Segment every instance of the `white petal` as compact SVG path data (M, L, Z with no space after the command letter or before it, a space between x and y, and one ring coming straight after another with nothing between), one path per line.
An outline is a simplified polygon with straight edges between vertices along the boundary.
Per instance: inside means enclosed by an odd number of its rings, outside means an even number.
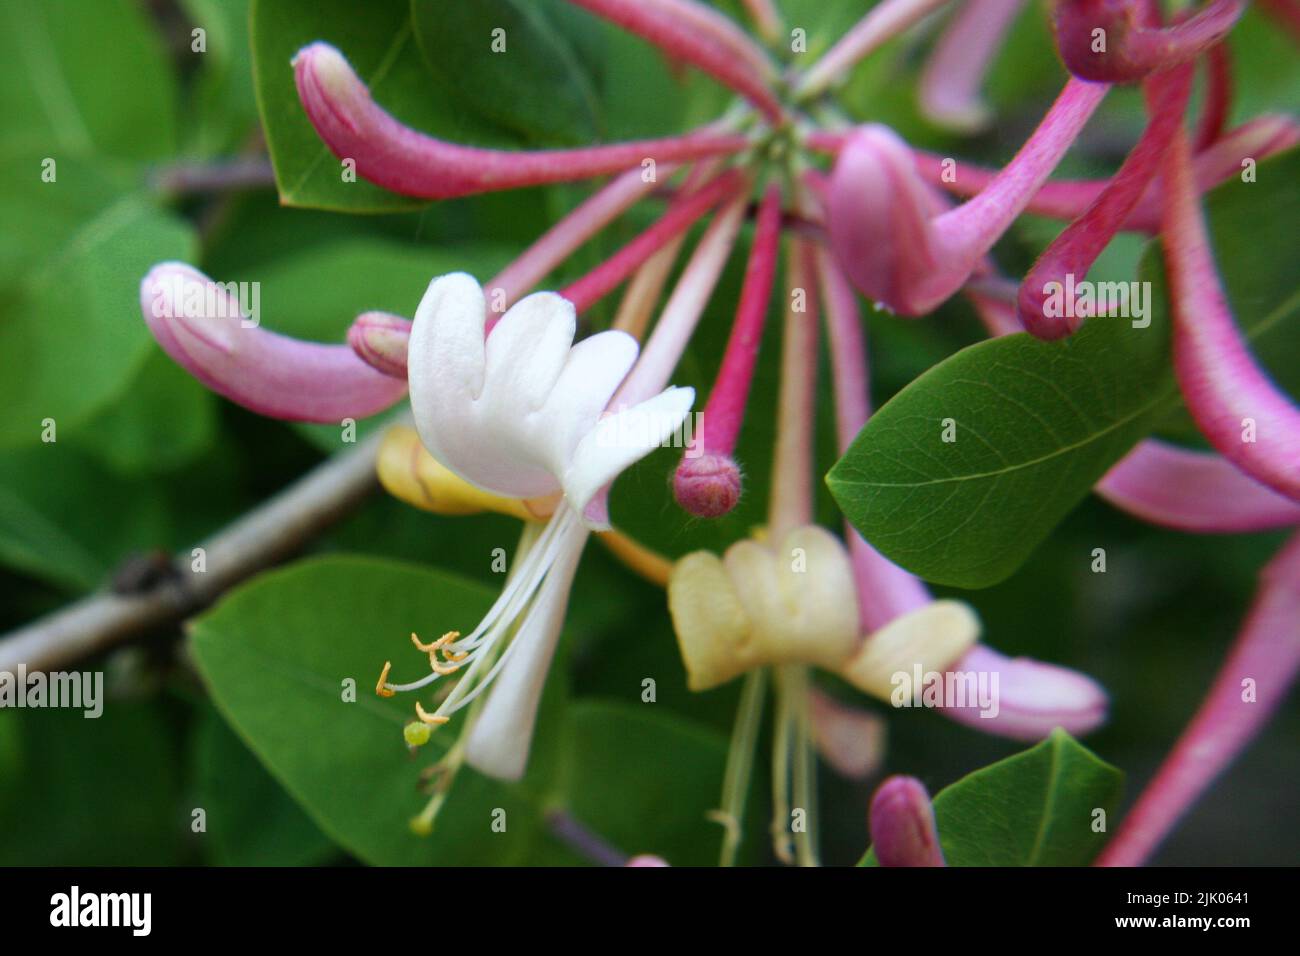
M689 413L695 397L694 388L670 387L656 396L628 409L621 409L603 419L580 440L563 479L563 486L570 505L581 514L585 513L587 504L600 488L610 482L629 466L651 452L676 431Z
M493 413L516 415L541 408L562 370L576 331L576 313L571 302L554 293L544 292L529 295L510 308L488 336L486 347L486 378L481 400Z
M551 427L552 465L557 474L564 474L580 441L597 423L613 395L635 362L639 349L638 343L632 336L620 331L606 331L586 338L572 348L545 406L545 413Z
M472 277L464 273L452 273L432 280L415 314L408 349L408 376L412 411L422 442L432 454L454 469L444 450L448 431L463 422L464 411L483 386L485 367L484 336L486 305L482 290Z
M525 771L542 691L563 624L573 577L587 537L585 530L576 526L571 540L565 543L507 651L510 655L489 693L489 697L470 731L466 746L466 761L482 773L502 780L518 780Z

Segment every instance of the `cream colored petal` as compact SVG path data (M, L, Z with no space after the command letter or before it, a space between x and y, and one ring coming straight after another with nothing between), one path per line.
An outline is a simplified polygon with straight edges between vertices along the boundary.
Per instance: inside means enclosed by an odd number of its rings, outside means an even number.
M972 609L962 601L937 600L895 619L866 638L859 653L837 670L840 676L859 689L887 701L894 689L893 676L902 672L910 677L918 667L923 675L930 672L942 672L962 657L979 639L980 622Z

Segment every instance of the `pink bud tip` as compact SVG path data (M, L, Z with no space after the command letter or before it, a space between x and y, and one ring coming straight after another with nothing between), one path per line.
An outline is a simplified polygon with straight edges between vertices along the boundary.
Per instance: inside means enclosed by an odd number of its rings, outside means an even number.
M675 473L673 483L674 496L679 505L690 514L705 518L717 518L729 513L736 505L740 496L742 483L739 467L730 456L705 454L695 458L684 458Z
M1172 27L1162 28L1148 17L1145 0L1058 0L1053 15L1058 48L1065 65L1077 77L1094 82L1129 83L1190 60L1223 38L1237 21L1245 7L1245 0L1211 0L1193 15Z
M252 310L244 308L245 289L233 283L217 283L184 263L169 262L156 265L141 282L141 310L149 329L167 354L212 390L253 411L274 418L337 424L344 419L369 417L395 404L406 392L405 380L382 375L363 362L345 345L328 345L298 340L261 329L257 313L261 294L254 282L247 293Z
M945 865L928 791L918 779L906 776L891 776L879 787L872 799L869 814L869 826L873 849L880 865L887 867L940 867Z
M1091 678L1071 669L1026 658L1009 658L982 644L971 649L949 670L989 675L986 686L994 689L990 701L943 707L943 713L955 721L994 735L1025 741L1036 741L1046 738L1058 725L1074 736L1082 736L1104 723L1109 699L1104 689Z
M407 378L407 354L412 324L410 320L384 312L373 311L364 313L358 317L348 331L348 343L356 354L374 369L386 375L403 380Z
M629 859L625 865L627 867L667 867L670 865L666 861L657 856L646 854L635 856Z

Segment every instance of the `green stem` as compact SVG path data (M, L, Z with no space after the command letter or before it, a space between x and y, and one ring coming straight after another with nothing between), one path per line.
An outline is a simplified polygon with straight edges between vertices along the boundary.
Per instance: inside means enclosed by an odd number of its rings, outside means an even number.
M722 793L721 808L711 816L725 827L719 863L723 867L733 866L742 838L744 816L750 784L757 741L764 703L766 685L764 669L754 669L745 676L730 743Z

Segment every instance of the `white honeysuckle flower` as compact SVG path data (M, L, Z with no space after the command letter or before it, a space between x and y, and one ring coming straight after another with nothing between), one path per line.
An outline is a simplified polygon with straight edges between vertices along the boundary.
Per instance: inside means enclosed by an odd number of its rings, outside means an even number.
M470 275L455 272L432 281L417 311L411 333L408 360L410 395L417 429L426 448L448 468L479 488L515 498L536 498L563 491L570 507L595 531L608 526L601 490L626 468L650 452L681 426L694 400L694 389L672 387L631 408L613 410L602 420L609 401L637 358L639 346L633 337L620 331L604 331L573 345L577 319L573 304L557 294L546 292L529 295L510 308L485 340L487 310L484 292Z
M464 637L454 630L431 644L415 643L429 657L432 673L410 684L388 684L386 666L377 689L383 695L426 687L442 677L457 675L458 684L431 715L417 704L417 714L427 723L441 725L495 682L494 689L467 735L466 761L477 770L502 779L516 779L523 775L544 682L563 624L570 588L589 531L607 528L606 490L619 473L660 445L682 425L694 399L693 388L670 388L628 409L605 410L639 355L637 341L621 331L600 332L573 346L577 318L572 303L554 293L534 293L512 306L487 335L487 303L479 283L462 272L433 279L417 310L410 335L408 370L412 410L421 442L438 461L472 485L495 494L524 499L564 494L543 530L515 563L503 592L476 628Z

